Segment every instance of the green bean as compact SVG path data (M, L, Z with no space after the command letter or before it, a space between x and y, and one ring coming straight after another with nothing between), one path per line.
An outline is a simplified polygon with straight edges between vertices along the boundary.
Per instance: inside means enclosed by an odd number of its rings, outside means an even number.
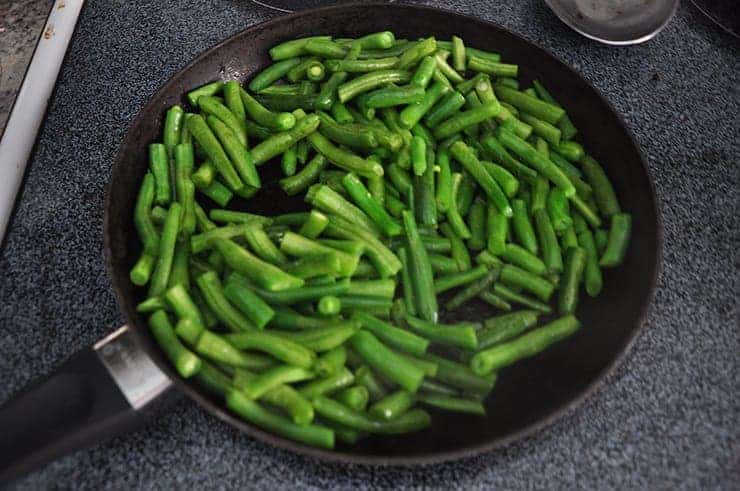
M245 90L241 89L240 92L241 100L246 111L252 119L262 126L280 131L286 131L294 127L296 123L296 119L294 115L287 112L275 113L266 108L257 100L250 95Z
M448 301L445 307L448 311L452 311L458 308L471 299L476 297L484 291L488 289L499 276L499 270L497 269L487 273L487 274L478 280L471 283L457 293Z
M570 196L570 202L572 202L576 210L592 227L597 228L602 225L601 220L594 209L588 204L578 195Z
M226 153L216 137L211 130L203 117L199 115L194 115L186 120L186 124L188 129L220 174L229 188L233 190L238 190L242 188L243 184Z
M241 352L233 346L223 337L213 332L206 330L202 330L194 343L194 348L197 353L209 359L232 367L243 368L248 368L253 365L248 354ZM176 330L180 335L185 331L184 326L192 322L191 318L182 318L178 323Z
M399 328L380 320L373 316L364 312L355 312L352 318L361 323L362 327L372 333L382 341L395 348L415 355L421 355L426 352L429 342L427 339Z
M391 57L380 58L360 60L349 60L345 59L341 60L334 59L326 60L325 64L327 69L332 72L365 73L380 70L384 70L393 68L399 58L391 56Z
M210 363L201 360L202 362L201 368L195 375L195 379L199 385L214 395L221 397L224 397L227 391L231 386L231 380L227 375Z
M319 132L329 139L343 145L362 150L367 150L372 149L378 146L378 141L374 132L369 128L364 125L350 123L344 124L340 124L335 121L327 114L322 112L318 112L319 117L321 122Z
M578 247L578 241L576 233L573 226L570 226L563 231L560 237L561 250L567 250L572 247Z
M558 311L560 315L571 314L575 312L577 306L579 286L582 279L586 262L586 252L581 248L577 246L569 248L566 252L566 256L563 277L559 290L558 307Z
M433 273L426 250L421 240L413 214L408 211L403 211L402 215L408 250L407 258L409 267L410 279L414 296L414 304L416 313L423 319L431 321L436 321L438 307L433 288Z
M229 408L248 421L266 430L290 439L313 446L334 449L334 434L333 430L317 425L310 424L306 425L298 425L284 417L273 414L248 398L245 394L237 390L228 390L226 397L226 403Z
M512 202L514 212L512 221L513 231L519 243L528 251L536 255L538 252L538 242L534 232L525 201L520 199L514 199Z
M522 121L528 124L532 127L533 132L541 137L549 143L557 147L560 143L561 139L561 130L549 123L527 113L522 113L518 116Z
M337 95L336 93L339 86L344 83L348 76L347 72L334 72L324 85L316 98L315 105L316 109L324 110L325 111L330 109L336 100Z
M268 110L281 112L302 110L313 111L317 106L318 95L316 95L314 90L315 86L313 82L304 81L298 87L290 90L296 94L275 93L267 94L261 92L253 97ZM261 128L260 133L264 132L266 128L255 125ZM278 92L274 90L270 92Z
M379 70L363 74L347 82L343 83L337 87L337 91L340 102L345 103L350 100L363 93L386 84L398 82L403 83L408 82L411 76L407 71L396 69L388 69L384 70Z
M240 121L243 122L246 120L246 112L240 94L241 88L240 83L236 80L231 80L224 83L223 92L226 105L231 113Z
M225 209L210 209L210 217L213 221L221 223L246 223L256 221L264 225L268 225L272 222L271 218L262 215Z
M418 42L404 51L401 55L396 65L396 68L401 69L409 68L415 65L425 57L434 53L437 48L436 39L433 37L429 37Z
M167 211L166 209L160 206L150 206L151 208L149 215L152 223L158 225L162 225L166 219Z
M228 281L223 291L225 297L235 305L248 319L256 328L263 329L273 318L276 314L273 309L249 288L237 281Z
M415 72L410 81L410 85L419 87L426 88L432 78L436 65L436 59L432 56L424 56L420 61Z
M329 39L311 39L305 44L303 49L308 53L325 58L342 58L347 55L348 49Z
M331 316L336 315L340 313L343 307L341 299L335 296L328 295L320 298L317 304L317 310L320 315L327 316Z
M446 120L458 112L459 109L462 108L465 103L465 98L459 91L454 91L447 94L438 101L427 113L424 118L427 125L432 126L438 126L441 122Z
M505 264L501 270L500 280L509 285L521 289L529 291L539 298L544 301L548 301L554 290L554 286L548 281L528 271L513 265Z
M486 247L487 241L486 218L486 206L482 200L476 200L470 208L468 215L468 225L472 235L468 241L468 247L472 250L479 251Z
M412 168L415 175L420 177L426 170L427 166L426 153L427 146L425 139L418 136L414 136L411 141L410 149Z
M261 287L274 292L281 290L301 287L304 281L286 273L277 267L256 257L239 245L229 240L221 239L217 239L214 244L217 249L223 256L227 264L234 270L247 277Z
M259 331L251 330L225 335L225 339L235 347L240 350L256 350L266 353L287 364L307 369L312 367L316 359L314 351L300 343L275 332L271 333L264 331Z
M198 332L203 329L204 323L200 312L185 288L181 285L176 285L164 292L164 297L180 319L184 318L188 318L192 319L195 325L195 330ZM192 344L195 340L187 339Z
M508 198L513 198L517 193L520 187L518 179L510 172L506 168L490 162L482 161L482 163L486 170L494 179Z
M603 286L603 279L601 270L599 264L599 258L594 238L590 230L586 227L581 231L577 233L578 241L579 246L584 249L586 256L586 263L584 271L584 287L588 295L595 298L601 291Z
M217 274L212 271L199 275L196 280L202 296L206 303L215 314L218 319L232 331L237 332L248 330L255 329L254 324L229 303Z
M556 124L565 115L565 111L559 106L543 101L532 96L516 90L509 87L497 85L495 89L497 95L501 101L509 103L518 109L551 124Z
M357 311L365 311L372 314L387 317L392 306L392 300L386 297L381 296L363 295L342 295L340 299L342 303L342 310L347 313L351 313Z
M136 200L134 216L134 220L137 231L143 245L144 252L151 256L155 256L159 254L160 238L154 224L150 213L155 195L155 178L151 172L147 172L144 177Z
M207 120L208 124L216 135L226 153L242 179L248 185L258 188L261 186L260 177L256 170L254 161L252 156L245 146L239 142L234 132L220 120L213 116L208 116Z
M283 384L276 384L275 386L267 390L261 395L261 399L274 406L282 409L289 414L296 425L306 426L314 420L314 412L310 402L290 386ZM248 395L247 391L252 387L264 384L264 376L273 370L283 370L276 373L280 376L285 376L286 372L285 367L276 367L270 369L262 375L257 375L245 369L236 369L233 379L233 386ZM305 369L296 369L296 367L289 367L288 374L306 375ZM274 381L274 371L271 375Z
M246 129L244 122L236 117L228 108L215 98L210 96L203 96L198 99L198 105L205 114L213 117L225 125L233 134L240 144L246 148L247 144ZM209 123L212 128L214 126Z
M557 187L561 188L567 197L569 197L575 194L575 189L572 183L559 167L555 166L551 161L526 142L511 132L501 127L497 129L496 136L502 144L524 159L531 165L553 182Z
M350 371L345 368L341 368L338 372L326 378L318 379L303 385L298 391L300 395L310 400L323 395L328 395L350 386L355 382L355 377Z
M442 72L448 80L452 83L461 83L464 79L453 67L448 64L446 60L447 56L449 56L449 52L445 51L438 51L434 54L436 62L436 69Z
M324 156L335 165L349 172L354 172L362 177L383 176L383 166L377 163L362 158L354 154L334 146L329 140L319 133L313 133L308 137L310 142L316 151Z
M410 329L433 342L444 345L457 347L474 350L478 344L475 332L475 323L465 322L445 325L429 322L407 315L406 322Z
M382 232L388 236L395 236L400 234L402 230L399 224L389 216L385 210L370 194L370 193L361 181L354 174L348 173L342 180L342 184L354 201L373 221ZM346 215L345 218L354 219Z
M481 141L484 150L490 154L498 163L524 180L528 182L534 182L537 177L537 172L518 161L512 157L496 138L489 134L484 137Z
M461 173L453 173L451 177L451 200L447 212L447 218L449 225L454 232L454 235L461 239L469 239L472 234L462 218L461 215L458 204L458 198L463 180Z
M534 330L517 338L512 341L494 346L478 353L471 360L471 367L474 372L480 375L489 374L523 359L536 355L552 344L566 338L575 332L580 327L580 323L573 315L567 315Z
M312 114L299 119L290 130L277 133L252 148L251 153L255 165L260 165L266 162L272 158L283 153L304 138L314 136L316 130L319 126L320 122L318 115Z
M261 398L269 392L274 390L285 384L303 381L314 378L314 373L304 368L286 365L280 365L271 368L249 380L244 382L239 388L248 398L253 400Z
M272 326L283 329L297 330L321 328L327 324L325 319L309 317L298 314L286 307L275 307L274 315L269 323ZM239 281L227 281L227 287L234 283L239 284Z
M311 187L306 195L306 201L313 205L313 206L326 212L335 214L360 225L370 231L376 233L379 227L359 208L348 201L339 194L326 185L316 185ZM367 202L372 199L364 186L360 183L363 192L368 195L362 197L368 200L361 203L367 206ZM342 183L346 182L343 178Z
M172 267L169 279L168 280L168 288L179 284L183 285L186 289L190 289L189 257L190 253L188 243L186 242L181 242L176 245L174 254Z
M316 57L311 57L303 59L299 64L294 66L286 73L285 78L289 81L295 84L295 83L300 81L307 76L307 70L310 64L315 62L319 62L320 58ZM282 87L279 85L273 85L267 88L268 89ZM266 89L259 91L264 94Z
M538 176L532 189L532 193L530 211L533 214L536 210L545 209L548 194L550 192L548 180L542 176Z
M303 301L316 300L327 295L340 295L347 291L349 283L345 280L330 285L308 286L297 287L278 291L272 291L256 290L257 294L271 304L286 305Z
M409 190L413 188L413 184L410 177L402 168L395 164L390 164L386 170L389 178L391 182L400 193L407 195Z
M566 113L558 123L558 125L562 132L563 139L569 140L577 134L577 130ZM533 86L540 99L552 104L558 105L558 103L538 80L533 80Z
M423 429L430 426L431 418L425 411L417 409L405 413L392 420L384 421L374 419L361 412L352 409L338 402L324 397L320 396L313 399L315 411L323 417L332 421L356 430L372 433L387 434L396 434L407 433Z
M469 70L499 77L516 77L518 73L518 65L496 62L477 56L468 56L467 67Z
M157 258L145 252L143 252L130 271L129 277L132 283L138 286L144 286L149 280L152 272L156 264Z
M562 232L573 224L568 204L568 200L561 189L557 188L550 191L547 198L546 204L546 208L550 218L553 228L557 232Z
M488 270L485 266L480 265L474 268L465 270L458 273L453 273L437 278L434 284L434 290L437 295L453 288L466 285L480 279L487 274Z
M495 383L495 377L482 377L474 373L469 367L445 358L431 354L426 357L438 364L438 371L435 380L464 391L477 394L487 394L493 387Z
M160 205L168 205L172 199L172 194L170 184L170 179L169 166L167 152L165 145L159 143L149 144L149 165L151 173L154 178L154 201Z
M505 251L505 245L509 227L509 219L501 213L495 206L489 204L487 208L487 250L496 255L501 254ZM516 212L516 205L514 208Z
M449 223L445 223L440 226L440 229L445 236L449 239L450 247L450 252L458 267L458 271L463 272L471 268L471 263L468 251L462 239L452 228Z
M453 63L455 70L464 72L466 65L466 55L465 46L463 40L457 36L453 35L451 39L452 46L451 46L453 61Z
M194 207L195 203L195 187L190 177L194 163L193 147L191 143L176 144L174 151L175 169L175 187L178 200L183 208L183 214L181 220L180 234L183 239L187 239L195 231L196 223Z
M357 411L364 410L370 400L369 392L366 387L357 385L343 390L336 394L334 398L341 403Z
M494 205L507 217L512 216L512 209L506 196L496 182L487 171L468 146L463 141L459 141L450 146L450 152L455 159L472 175Z
M359 225L337 216L333 215L329 217L329 224L326 230L327 234L335 237L348 239L357 241L365 244L367 255L373 263L381 277L386 277L395 275L401 268L401 264L399 260L392 251L371 232Z
M471 126L487 120L495 116L500 110L500 106L497 101L492 101L467 111L458 113L443 122L436 128L434 133L436 138L441 139L448 137L465 129Z
M220 239L230 239L244 234L249 222L241 224L215 228L202 233L201 234L193 235L190 240L191 249L194 254L197 254L207 249L211 248L215 240Z
M540 313L535 310L522 310L515 312L501 315L489 318L484 321L484 327L477 332L479 343L478 349L483 350L500 343L508 341L518 336L525 331L536 325Z
M380 420L390 421L395 419L407 412L413 407L416 399L415 395L408 391L404 390L398 390L377 401L370 407L368 412L371 416Z
M436 186L436 195L435 200L437 205L437 209L440 213L444 213L448 212L453 202L453 190L452 173L450 168L449 155L446 149L438 151L436 158L436 162L439 169Z
M206 161L202 163L198 169L190 175L190 178L193 182L198 188L207 188L212 184L216 174L216 169L213 168L213 164L206 160Z
M406 360L388 348L383 344L372 334L366 331L359 331L349 340L352 347L372 368L376 370L385 377L397 383L402 387L412 392L416 391L424 375L423 371Z
M291 232L288 232L283 235L280 246L282 251L288 254L298 257L304 257L314 255L330 255L336 257L340 265L340 271L342 276L350 276L354 273L360 256L350 254L333 248Z
M269 51L270 56L273 61L278 61L286 59L293 58L306 54L305 45L310 41L315 39L330 40L331 36L312 36L308 37L286 41L271 48Z
M478 294L478 298L483 301L495 308L504 311L511 311L511 307L510 303L505 300L498 295L490 291L484 291Z
M261 259L270 263L280 266L284 265L287 261L287 257L276 247L262 227L260 223L253 221L246 224L244 236L248 245L255 254Z
M534 217L540 244L542 249L543 260L547 268L550 273L558 273L562 271L562 257L559 245L547 211L541 209L534 212Z
M406 247L402 246L398 248L398 256L402 264L401 273L401 280L403 291L403 297L406 311L413 314L416 314L416 302L414 288L414 283L412 279L412 273L410 261Z
M370 397L370 401L376 401L386 396L386 390L383 384L368 366L362 365L355 372L355 380L357 384L364 387L368 390ZM358 363L362 363L362 358L355 353ZM348 353L354 353L352 350Z
M566 159L572 162L577 162L581 160L585 155L584 149L579 143L572 141L563 141L555 146L553 150Z
M198 100L201 96L215 96L223 89L224 83L219 80L204 85L187 93L187 99L191 106L197 106Z
M485 407L480 401L438 394L427 393L423 393L418 396L418 401L424 404L447 411L474 414L482 416L486 415Z
M549 305L540 301L520 293L500 283L495 283L493 289L493 293L509 304L510 302L525 306L525 307L536 310L546 314L551 312L552 310Z
M503 262L499 258L494 255L488 250L484 250L477 255L475 259L476 263L484 265L494 269L497 269L503 266Z
M591 157L587 155L580 160L580 164L586 177L592 188L594 198L599 209L604 216L610 217L620 212L620 207L612 185L602 167Z
M501 258L512 264L518 266L531 273L537 275L542 276L547 273L547 268L544 262L538 257L522 247L512 243L508 243L501 254Z
M197 373L202 368L202 362L199 357L183 346L176 336L173 328L167 317L167 315L163 310L159 310L150 316L149 321L149 326L151 331L157 342L175 367L180 376L185 378L189 378Z
M163 142L169 157L172 157L174 148L180 141L180 135L182 131L184 112L180 105L171 106L166 113L163 132Z
M281 179L279 182L280 187L289 195L294 195L306 189L316 180L318 176L325 167L327 163L326 159L322 154L317 154L309 162L299 173L292 176Z
M435 82L427 89L421 101L406 106L399 114L399 123L402 128L410 129L420 121L425 115L437 102L440 98L451 90L440 82Z
M271 85L285 75L294 67L303 61L297 57L293 57L286 59L281 57L280 60L265 68L255 76L249 84L249 89L254 92L258 92L263 89ZM302 45L301 49L304 50L308 41Z
M149 296L152 297L161 295L166 289L171 271L177 237L180 225L180 218L182 211L182 207L178 202L173 202L170 206L162 231L161 238L159 242L158 260L151 277Z
M623 262L629 243L631 231L632 219L630 214L626 213L617 213L611 216L611 225L608 234L608 238L606 245L599 261L599 265L604 268L612 268L618 266Z

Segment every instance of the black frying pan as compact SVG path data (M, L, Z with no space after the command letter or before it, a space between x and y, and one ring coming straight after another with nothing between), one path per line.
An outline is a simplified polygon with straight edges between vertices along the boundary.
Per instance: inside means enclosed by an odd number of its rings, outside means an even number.
M133 358L150 359L182 391L213 414L258 439L283 448L331 461L379 464L421 464L460 458L496 448L532 433L556 420L595 391L622 357L641 328L657 275L660 228L652 183L638 147L613 107L580 75L545 50L496 25L467 16L420 6L363 4L324 8L283 17L249 28L202 54L158 91L136 117L122 143L111 176L106 213L105 232L106 253L113 286L138 347L123 348L123 362L138 367ZM524 85L539 77L566 108L579 130L581 143L605 166L625 210L633 214L633 237L624 266L606 272L604 290L596 300L583 295L577 314L584 326L576 335L539 355L504 371L487 403L488 418L435 412L431 429L405 436L369 438L352 447L339 445L335 451L315 449L266 433L224 411L222 404L177 375L150 336L145 319L134 311L143 294L129 282L128 273L141 250L132 220L135 198L147 166L146 144L160 138L163 115L168 106L185 102L183 95L191 89L218 78L238 78L243 81L268 63L267 48L287 39L325 33L345 38L381 30L391 30L399 36L413 39L432 34L441 39L460 34L469 45L502 53L504 59L520 64ZM131 427L141 420L142 410L134 410L112 378L121 386L118 371L109 372L101 362L101 350L79 353L55 374L0 409L0 471L7 479L60 455ZM275 186L279 165L261 167L267 187L243 206L250 211L271 215L301 208L301 202L288 198ZM466 317L480 319L493 313L481 303L466 310Z

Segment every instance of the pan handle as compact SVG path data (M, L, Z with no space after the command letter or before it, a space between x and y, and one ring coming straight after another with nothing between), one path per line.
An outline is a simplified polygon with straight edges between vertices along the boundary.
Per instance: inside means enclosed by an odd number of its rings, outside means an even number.
M152 411L150 403L158 398L172 386L170 379L154 364L126 325L106 338L73 356L47 378L38 382L0 407L0 483L12 480L58 457L130 430L144 422Z

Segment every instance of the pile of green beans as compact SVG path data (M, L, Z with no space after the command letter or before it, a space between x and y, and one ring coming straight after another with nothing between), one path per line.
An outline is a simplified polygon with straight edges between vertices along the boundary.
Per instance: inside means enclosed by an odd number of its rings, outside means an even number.
M575 314L581 289L594 298L603 290L603 270L622 264L630 241L631 216L623 211L604 169L574 138L579 132L565 110L538 80L524 91L517 80L518 65L503 63L498 54L466 46L462 38L400 40L387 30L351 40L317 36L284 42L269 49L273 63L254 76L246 87L236 80L212 82L187 93L188 106L175 105L166 112L162 140L149 145L149 164L135 204L134 222L141 240L141 254L129 273L132 283L148 290L137 311L147 316L152 333L180 376L194 379L241 418L268 431L305 444L328 448L376 435L421 431L432 423L429 410L458 412L480 418L501 370L573 334L581 325ZM261 166L280 166L284 175L277 183L287 195L304 195L308 210L268 217L250 211L250 197L262 191ZM491 314L486 318L462 319L458 309L472 302Z

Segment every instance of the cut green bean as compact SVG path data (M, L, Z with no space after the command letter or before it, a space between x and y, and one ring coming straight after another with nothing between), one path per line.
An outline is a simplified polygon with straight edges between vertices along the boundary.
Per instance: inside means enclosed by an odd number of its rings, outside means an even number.
M444 325L425 321L408 315L406 318L407 325L414 331L435 343L471 350L477 349L478 344L474 323L466 322Z
M540 313L535 310L521 310L516 312L501 315L489 318L484 321L484 327L477 332L479 343L478 349L483 350L500 343L508 341L516 337L537 324Z
M519 337L512 341L494 346L478 353L471 360L471 367L474 372L480 375L488 374L510 365L522 359L536 355L552 344L570 336L580 327L580 323L573 315L567 315L545 325Z

